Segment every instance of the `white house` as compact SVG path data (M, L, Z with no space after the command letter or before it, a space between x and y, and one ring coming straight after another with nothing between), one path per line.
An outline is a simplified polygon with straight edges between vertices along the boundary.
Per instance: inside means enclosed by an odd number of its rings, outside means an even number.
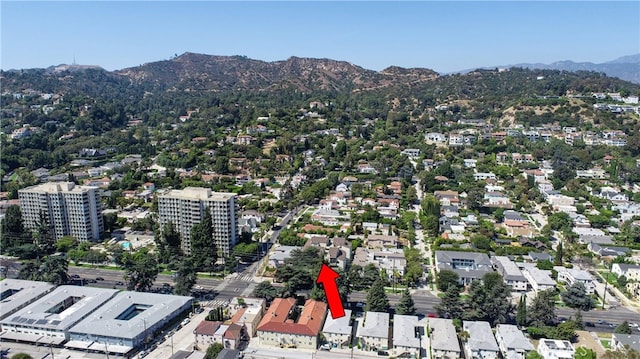
M467 358L492 359L498 359L500 350L492 331L489 323L484 321L463 321L463 330L467 332L470 335L464 344L465 353Z
M322 331L328 344L333 348L339 348L348 347L351 342L352 325L350 324L351 318L351 310L346 309L343 317L335 319L329 314L326 318Z
M373 351L389 349L389 313L375 312L366 312L364 317L361 322L358 323L357 331L357 335L360 346L365 350Z
M544 338L539 340L539 342L537 350L539 354L543 356L544 359L574 359L575 349L572 344L568 341L564 340L560 340L546 339Z
M525 359L527 353L535 350L533 345L515 325L503 324L497 324L495 336L499 347L503 355L503 358L512 359Z
M595 290L595 285L594 280L590 273L586 271L573 268L568 268L561 266L554 266L553 268L557 271L558 275L558 281L568 283L566 284L572 285L578 282L582 282L584 284L586 291L589 295L593 294Z
M412 357L418 357L422 347L421 346L420 338L416 336L416 327L419 327L419 320L417 316L395 314L394 316L393 331L393 346L396 350L395 354L399 356L402 355L409 355Z
M451 319L433 318L428 318L428 328L431 350L433 358L444 359L453 359L460 358L462 353L455 328Z

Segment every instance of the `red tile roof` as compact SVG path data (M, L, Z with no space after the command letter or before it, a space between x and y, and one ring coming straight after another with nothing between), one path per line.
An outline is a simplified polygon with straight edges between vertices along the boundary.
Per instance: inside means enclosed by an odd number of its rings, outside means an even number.
M216 331L220 326L222 324L221 322L213 321L209 321L203 320L196 328L193 332L197 335L204 335L213 336Z
M327 306L324 302L315 301L310 299L306 301L305 305L298 319L297 323L287 318L289 313L295 305L295 300L292 298L276 298L258 326L257 330L261 331L310 336L317 336L321 329L325 318Z

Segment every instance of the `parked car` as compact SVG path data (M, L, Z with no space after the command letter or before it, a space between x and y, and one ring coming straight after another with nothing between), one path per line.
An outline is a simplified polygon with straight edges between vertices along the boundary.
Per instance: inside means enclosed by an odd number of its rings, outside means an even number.
M106 280L102 277L96 277L96 280L99 281L103 281Z

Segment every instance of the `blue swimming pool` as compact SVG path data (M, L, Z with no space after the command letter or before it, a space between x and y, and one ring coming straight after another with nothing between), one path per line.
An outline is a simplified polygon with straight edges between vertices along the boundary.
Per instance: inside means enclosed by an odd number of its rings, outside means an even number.
M130 242L126 241L124 243L123 241L121 245L123 249L130 249L131 245Z

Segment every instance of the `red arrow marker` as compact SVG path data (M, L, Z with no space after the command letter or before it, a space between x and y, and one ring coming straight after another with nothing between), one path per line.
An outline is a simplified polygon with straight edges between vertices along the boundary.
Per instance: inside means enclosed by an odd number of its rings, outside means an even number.
M338 289L336 279L340 277L338 273L325 264L323 264L319 273L316 283L322 283L327 299L329 308L333 319L336 319L345 316L345 313Z

